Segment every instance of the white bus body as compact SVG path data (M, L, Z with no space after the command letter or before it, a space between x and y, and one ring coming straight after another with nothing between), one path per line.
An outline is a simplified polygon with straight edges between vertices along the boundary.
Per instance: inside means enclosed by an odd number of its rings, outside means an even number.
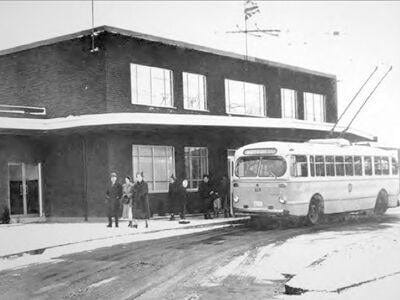
M367 146L353 145L349 143L336 143L327 141L322 141L299 143L275 142L262 142L245 146L237 150L235 154L235 171L232 182L233 186L233 206L235 211L254 213L280 214L298 216L307 216L310 211L310 200L316 198L321 202L321 209L323 214L339 213L375 209L378 194L383 192L386 196L386 207L393 207L398 206L399 182L396 153L395 152Z

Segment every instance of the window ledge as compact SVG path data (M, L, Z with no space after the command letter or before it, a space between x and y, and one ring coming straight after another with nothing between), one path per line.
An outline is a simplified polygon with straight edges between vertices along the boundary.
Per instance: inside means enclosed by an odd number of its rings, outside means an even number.
M260 115L244 114L239 114L227 112L225 113L229 115L227 116L237 116L248 117L263 118L269 118L265 115Z
M184 110L191 111L207 112L210 112L210 110L206 109L196 109L188 108L184 108Z
M167 106L151 105L145 104L133 103L131 102L132 105L142 106L151 108L155 107L153 108L159 108L174 109L176 110L178 108L174 106Z

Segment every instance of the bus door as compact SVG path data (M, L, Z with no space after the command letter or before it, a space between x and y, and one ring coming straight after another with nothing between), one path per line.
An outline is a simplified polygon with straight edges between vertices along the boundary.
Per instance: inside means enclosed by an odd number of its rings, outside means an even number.
M230 213L233 217L234 214L233 209L232 197L233 193L232 181L234 173L234 158L235 150L231 149L228 149L227 152L227 171L229 183L230 190L229 192L228 199L230 207Z

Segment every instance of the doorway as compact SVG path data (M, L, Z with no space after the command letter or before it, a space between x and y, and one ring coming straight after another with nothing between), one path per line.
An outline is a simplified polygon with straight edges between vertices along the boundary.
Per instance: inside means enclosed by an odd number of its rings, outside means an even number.
M42 216L42 187L41 164L19 163L9 163L8 166L9 200L10 215L35 216Z

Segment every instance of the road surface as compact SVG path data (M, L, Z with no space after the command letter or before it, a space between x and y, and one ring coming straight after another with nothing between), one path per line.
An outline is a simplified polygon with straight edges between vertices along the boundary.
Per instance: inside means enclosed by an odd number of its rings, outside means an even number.
M397 216L386 216L379 220L368 218L362 220L341 222L314 227L284 228L269 230L258 230L248 227L227 228L190 235L121 245L63 256L57 262L34 265L25 268L0 272L0 298L5 299L193 299L270 299L284 292L284 280L261 284L249 278L231 276L221 285L204 284L204 279L215 270L216 266L229 263L232 259L247 251L274 243L281 242L301 234L311 234L316 231L331 231L378 230L387 223L400 221Z

